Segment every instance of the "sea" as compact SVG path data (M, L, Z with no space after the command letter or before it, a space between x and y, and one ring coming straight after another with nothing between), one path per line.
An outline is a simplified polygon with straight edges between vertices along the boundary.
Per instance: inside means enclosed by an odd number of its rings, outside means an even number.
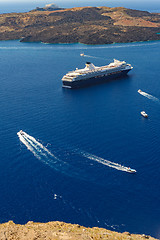
M160 41L139 42L103 45L64 44L22 43L18 40L12 41L0 41L0 141L0 223L12 220L16 223L24 224L30 221L40 222L59 221L78 224L88 227L101 227L120 232L127 231L133 233L148 234L154 237L160 238L160 114L160 79L159 60ZM130 63L133 67L126 77L101 84L79 89L63 89L61 79L68 71L84 67L87 60L98 66L109 64L115 58ZM132 174L125 171L123 166L135 169L136 173ZM140 112L144 110L149 115L148 120L141 116ZM24 136L16 135L21 129L25 132ZM83 52L85 56L79 56ZM136 91L142 90L141 94Z
M83 0L76 1L74 0L54 0L53 3L62 8L82 7L86 6L99 7L97 6L117 7L124 7L133 9L146 11L153 12L160 12L160 1L158 0L151 0L153 1L147 0L106 0L87 0L89 1ZM35 1L29 0L0 0L0 14L2 13L17 12L27 12L38 7L43 7L47 4L49 4L53 2L50 0L33 0Z

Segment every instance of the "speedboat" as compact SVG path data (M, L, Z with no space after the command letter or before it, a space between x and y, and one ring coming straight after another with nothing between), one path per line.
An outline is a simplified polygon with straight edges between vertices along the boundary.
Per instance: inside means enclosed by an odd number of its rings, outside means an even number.
M24 132L21 130L18 132L22 135L24 135Z
M143 92L139 89L138 92L139 93Z
M148 118L148 114L144 111L141 111L141 115L146 118Z
M136 170L135 169L131 169L129 166L127 169L127 172L132 173L136 173Z

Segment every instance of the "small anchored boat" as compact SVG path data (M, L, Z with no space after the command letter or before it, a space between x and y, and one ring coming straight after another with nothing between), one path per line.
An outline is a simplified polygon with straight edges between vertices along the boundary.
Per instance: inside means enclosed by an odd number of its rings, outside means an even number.
M146 118L148 118L148 114L144 111L141 111L141 115Z

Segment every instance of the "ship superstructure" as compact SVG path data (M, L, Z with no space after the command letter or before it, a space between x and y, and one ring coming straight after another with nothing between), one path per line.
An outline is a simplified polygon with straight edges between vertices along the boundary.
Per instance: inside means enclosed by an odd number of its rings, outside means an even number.
M133 67L129 64L128 65L125 61L121 61L114 59L114 62L113 62L108 65L99 67L95 66L94 65L94 64L90 62L86 62L86 67L83 69L78 69L77 67L75 71L71 71L62 77L63 87L72 88L77 88L85 86L103 82L113 78L117 78L127 74Z

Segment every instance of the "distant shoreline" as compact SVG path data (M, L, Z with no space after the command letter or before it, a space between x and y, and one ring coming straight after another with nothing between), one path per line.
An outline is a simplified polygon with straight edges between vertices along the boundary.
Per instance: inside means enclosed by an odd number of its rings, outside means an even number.
M62 42L54 43L50 43L38 41L36 42L37 41L31 42L24 42L20 40L22 39L9 39L5 40L0 40L0 42L7 41L19 41L21 43L34 43L48 45L66 45L75 44L79 44L89 46L98 46L96 47L104 45L105 46L110 45L121 44L125 44L129 43L128 44L140 43L144 44L142 43L147 43L156 42L160 41L160 39L156 40L150 40L142 41L126 42L118 42L103 44L95 44L83 43L79 42L69 43L60 43Z
M89 46L103 46L101 45L105 46L109 45L122 44L129 44L140 43L144 44L142 43L147 43L156 42L160 41L160 39L158 40L152 40L142 41L126 42L120 42L122 43L117 42L105 44L87 44L78 42L70 43L47 43L38 41L36 42L37 41L31 42L23 42L19 41L22 39L8 39L6 40L0 40L0 42L7 41L5 42L9 41L7 42L12 41L17 41L21 43L34 43L48 45L68 45L72 44L70 45L75 44L75 45L78 44L76 45L80 44L86 46L84 45Z

